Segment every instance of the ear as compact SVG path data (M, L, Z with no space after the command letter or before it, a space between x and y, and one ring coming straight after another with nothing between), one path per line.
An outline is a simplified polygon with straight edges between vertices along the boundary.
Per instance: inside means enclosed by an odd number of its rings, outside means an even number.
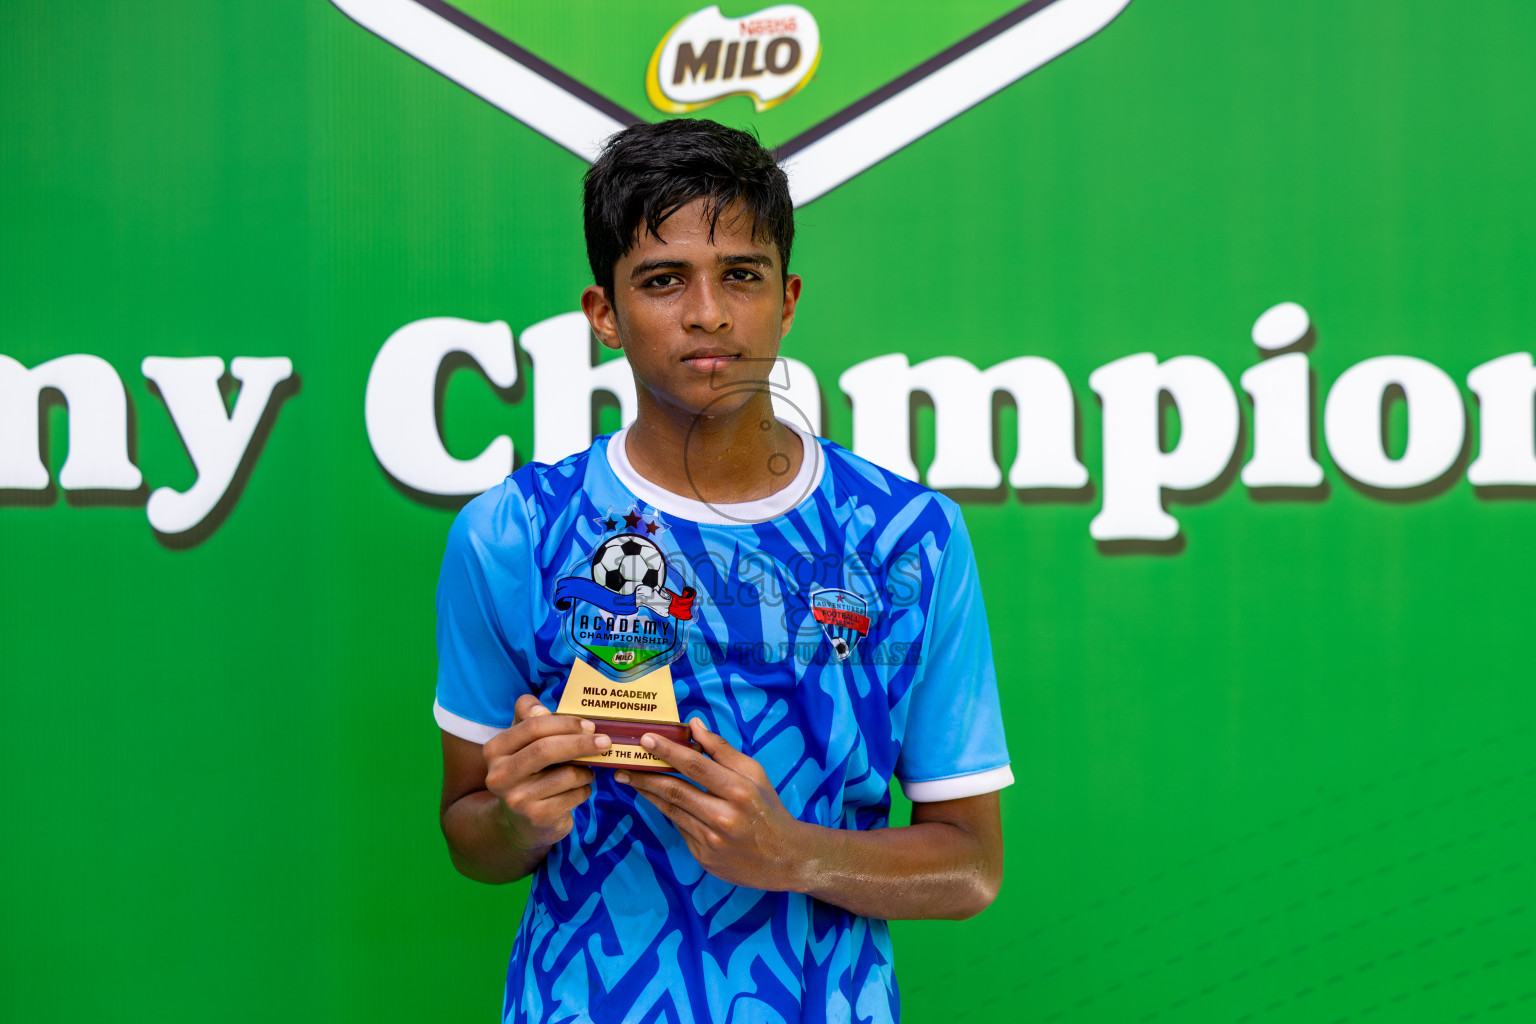
M781 324L780 339L784 338L790 331L794 317L796 307L802 286L802 281L799 275L791 274L786 276L783 303L781 315Z
M622 346L618 331L615 310L603 288L596 285L586 287L581 296L581 307L591 326L593 333L602 344L610 349L619 350Z

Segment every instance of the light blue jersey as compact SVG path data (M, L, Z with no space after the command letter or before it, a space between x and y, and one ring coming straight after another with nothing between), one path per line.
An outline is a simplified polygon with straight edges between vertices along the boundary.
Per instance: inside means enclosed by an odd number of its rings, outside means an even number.
M450 531L438 595L437 723L455 736L482 743L512 723L516 698L530 691L553 710L573 661L581 656L616 682L612 694L644 683L644 671L669 659L681 718L699 716L732 745L760 762L790 813L805 822L841 829L877 829L888 825L892 776L915 802L947 800L994 791L1011 782L985 613L969 538L956 503L807 434L801 470L786 488L762 502L712 506L658 489L632 470L620 432L553 466L531 463L465 507ZM799 894L739 888L704 873L669 820L598 767L592 798L574 811L575 826L538 868L511 954L503 1018L518 1022L894 1022L900 1009L888 925ZM594 716L627 717L618 707L594 710Z

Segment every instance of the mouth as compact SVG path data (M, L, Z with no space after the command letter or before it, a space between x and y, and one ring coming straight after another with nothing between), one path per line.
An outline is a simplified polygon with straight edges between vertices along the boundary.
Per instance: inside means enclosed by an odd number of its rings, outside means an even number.
M703 373L715 373L724 369L737 359L738 355L721 348L704 348L691 351L684 355L681 360L684 365Z

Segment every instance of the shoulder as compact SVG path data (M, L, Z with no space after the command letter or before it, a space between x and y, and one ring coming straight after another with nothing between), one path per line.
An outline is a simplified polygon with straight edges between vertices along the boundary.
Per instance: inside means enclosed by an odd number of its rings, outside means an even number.
M461 508L450 531L449 544L469 542L475 546L502 547L529 543L551 518L551 511L567 508L584 489L591 459L603 457L605 438L599 438L592 447L553 464L533 462L523 465L498 484L472 499Z
M932 535L942 545L957 528L963 529L963 518L959 504L942 493L871 462L829 440L818 439L825 459L834 501L867 507L881 523Z

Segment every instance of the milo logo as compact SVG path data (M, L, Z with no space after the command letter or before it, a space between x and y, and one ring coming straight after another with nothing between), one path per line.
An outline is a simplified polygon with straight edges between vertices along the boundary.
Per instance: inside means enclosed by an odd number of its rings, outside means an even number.
M715 5L686 16L665 35L652 56L646 76L647 95L657 108L668 113L682 113L700 109L732 95L750 95L759 113L783 102L807 84L820 58L819 28L811 14L803 7L787 4L770 7L742 18L726 18Z

